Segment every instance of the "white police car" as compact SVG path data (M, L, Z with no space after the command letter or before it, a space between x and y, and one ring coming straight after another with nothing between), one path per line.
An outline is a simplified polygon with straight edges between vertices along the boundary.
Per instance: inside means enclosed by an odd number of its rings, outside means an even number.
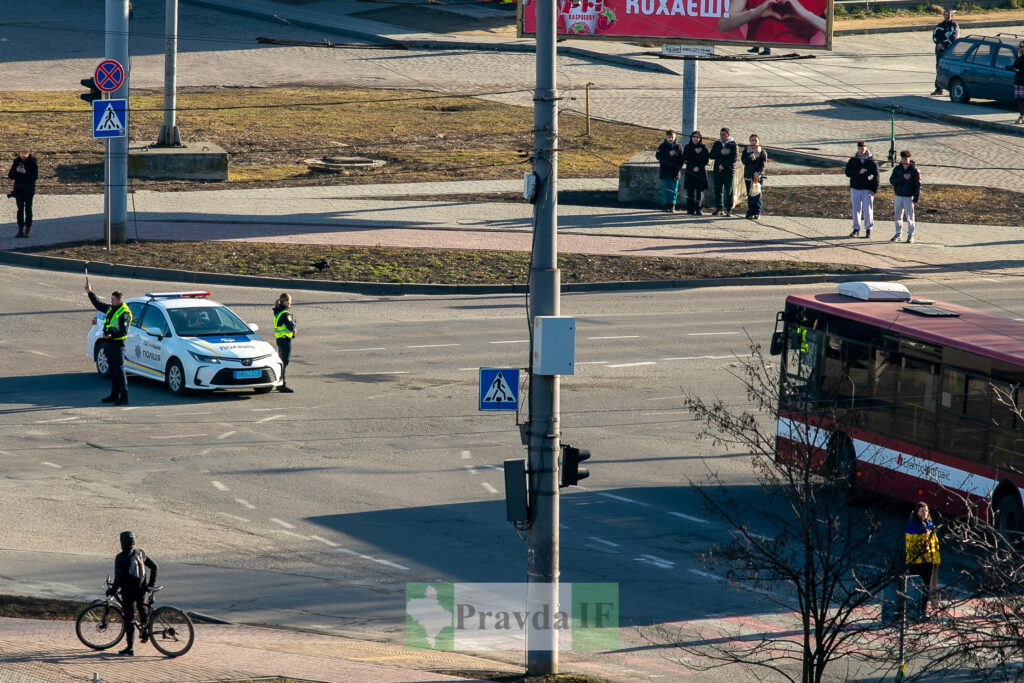
M206 298L210 292L191 292L148 293L144 296L124 300L134 318L125 343L125 372L162 381L173 394L180 395L191 389L225 389L252 388L258 393L266 393L281 384L282 362L273 346L257 335L258 325L245 323L227 307ZM109 377L110 367L101 338L104 314L97 313L87 337L87 356L94 362L101 377Z

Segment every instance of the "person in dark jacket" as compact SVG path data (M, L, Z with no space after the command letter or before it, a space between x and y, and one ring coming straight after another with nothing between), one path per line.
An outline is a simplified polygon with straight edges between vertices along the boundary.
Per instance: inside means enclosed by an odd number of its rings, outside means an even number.
M912 243L915 229L915 205L920 200L921 182L920 174L911 158L911 152L907 150L900 151L901 163L894 168L890 176L889 183L894 187L894 210L895 234L889 241L897 241L901 238L903 217L906 216L907 230L907 243Z
M659 173L662 206L669 212L674 212L678 195L679 176L683 163L683 151L673 130L667 130L665 138L660 145L655 155L660 164Z
M878 167L866 145L866 141L858 141L856 154L848 160L845 169L845 174L850 180L850 192L853 217L852 231L849 237L859 237L862 224L865 231L865 237L870 239L873 226L873 200L879 188L879 172Z
M683 148L683 160L685 169L684 178L684 185L687 195L687 214L692 215L703 215L702 209L705 190L708 186L708 181L706 167L709 161L709 152L703 141L702 134L698 129L691 134L689 143Z
M296 331L296 327L294 318L290 311L291 299L289 293L282 293L273 308L275 337L278 348L278 352L283 364L282 371L282 384L278 387L278 391L284 393L293 393L295 391L286 385L286 369L289 363L291 351L291 343Z
M132 313L123 300L123 294L119 291L114 291L111 295L111 304L105 304L94 294L88 281L84 287L95 310L105 313L102 338L105 352L108 361L111 381L111 393L100 401L123 406L129 403L126 376L124 369L124 351L125 343L132 321Z
M935 47L936 67L936 73L935 90L930 94L935 95L943 95L943 90L938 83L938 71L939 61L944 52L959 38L959 26L953 19L956 10L952 9L946 9L944 13L944 20L937 25L933 30L932 37Z
M741 159L744 169L744 181L748 198L748 206L745 218L759 221L762 211L762 196L760 192L751 195L752 186L755 182L763 187L763 178L767 160L767 153L760 145L758 135L754 134L750 136L748 145L743 152Z
M20 238L29 238L33 220L32 207L35 190L35 184L38 178L38 163L28 147L22 147L13 161L7 177L15 182L11 193L16 200L18 233L15 237Z
M1021 41L1018 46L1015 60L1012 68L1015 73L1014 78L1014 99L1019 111L1020 115L1015 123L1020 124L1024 124L1024 41Z
M716 207L713 215L723 214L729 217L734 201L734 195L733 191L735 166L737 162L737 144L732 137L728 128L721 128L720 137L713 145L710 152L710 158L713 163L713 172L716 201Z
M135 540L132 531L122 531L119 538L122 551L115 556L115 568L114 581L107 591L107 595L113 595L119 591L124 613L127 647L117 653L123 656L134 656L133 648L135 632L135 613L138 609L138 620L140 624L145 624L148 617L145 606L146 590L155 585L158 569L158 565L140 549L135 549ZM131 569L136 553L146 569L144 577L132 576ZM140 634L143 644L149 637L149 632L144 631Z

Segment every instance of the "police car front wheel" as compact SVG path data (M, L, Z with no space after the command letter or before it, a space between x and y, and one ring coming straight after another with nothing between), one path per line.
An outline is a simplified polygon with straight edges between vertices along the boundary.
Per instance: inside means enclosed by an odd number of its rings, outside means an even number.
M165 377L168 390L173 394L179 396L186 393L186 381L183 368L180 362L176 359L172 359L168 364Z

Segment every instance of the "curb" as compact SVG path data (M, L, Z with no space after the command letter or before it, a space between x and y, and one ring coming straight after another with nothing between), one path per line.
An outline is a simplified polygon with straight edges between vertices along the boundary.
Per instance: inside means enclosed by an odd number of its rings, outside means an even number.
M352 281L322 281L213 273L114 264L29 254L12 251L0 251L0 263L51 270L79 272L88 266L93 273L125 278L217 284L287 290L303 290L339 292L372 296L436 295L484 295L529 293L526 284L465 284L375 283ZM844 275L834 274L738 277L680 280L618 281L590 283L563 283L560 290L564 293L645 290L690 289L725 286L763 286L809 284L824 282L860 281L867 276L881 280L903 279L907 276L891 272L866 270L859 273Z
M534 53L535 45L511 43L507 44L452 40L399 40L374 33L314 20L287 18L287 23L299 27L332 32L376 43L399 43L409 49L439 50L452 49L501 52ZM559 53L577 56L638 69L674 75L681 75L677 71L660 64L623 56L611 55L588 49L569 46L557 47ZM263 19L283 19L277 14L256 9L221 4L214 0L182 0L188 4L204 7L228 13ZM282 7L281 14L285 12L287 8Z
M909 32L930 31L936 26L934 24L897 27L890 27L867 29L854 29L834 30L832 35L838 37L845 36ZM1013 20L999 20L1001 21L960 22L961 30L976 28L1005 27L1020 27L1024 22Z
M962 126L994 131L1024 138L1024 128L1014 124L985 121L963 116L950 114L932 113L905 107L901 107L899 113L908 116L928 121L941 121ZM851 98L832 99L828 102L855 107L888 112L890 107L880 104L866 102ZM1010 111L1008 115L1013 115Z

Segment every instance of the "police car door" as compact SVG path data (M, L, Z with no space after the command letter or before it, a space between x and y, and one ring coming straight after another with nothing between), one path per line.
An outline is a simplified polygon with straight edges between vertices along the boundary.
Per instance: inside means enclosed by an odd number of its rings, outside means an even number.
M141 323L138 329L133 328L134 338L128 349L126 349L126 355L128 360L147 375L159 379L163 378L165 352L163 352L164 341L170 333L170 327L162 310L158 306L147 305L141 317Z

